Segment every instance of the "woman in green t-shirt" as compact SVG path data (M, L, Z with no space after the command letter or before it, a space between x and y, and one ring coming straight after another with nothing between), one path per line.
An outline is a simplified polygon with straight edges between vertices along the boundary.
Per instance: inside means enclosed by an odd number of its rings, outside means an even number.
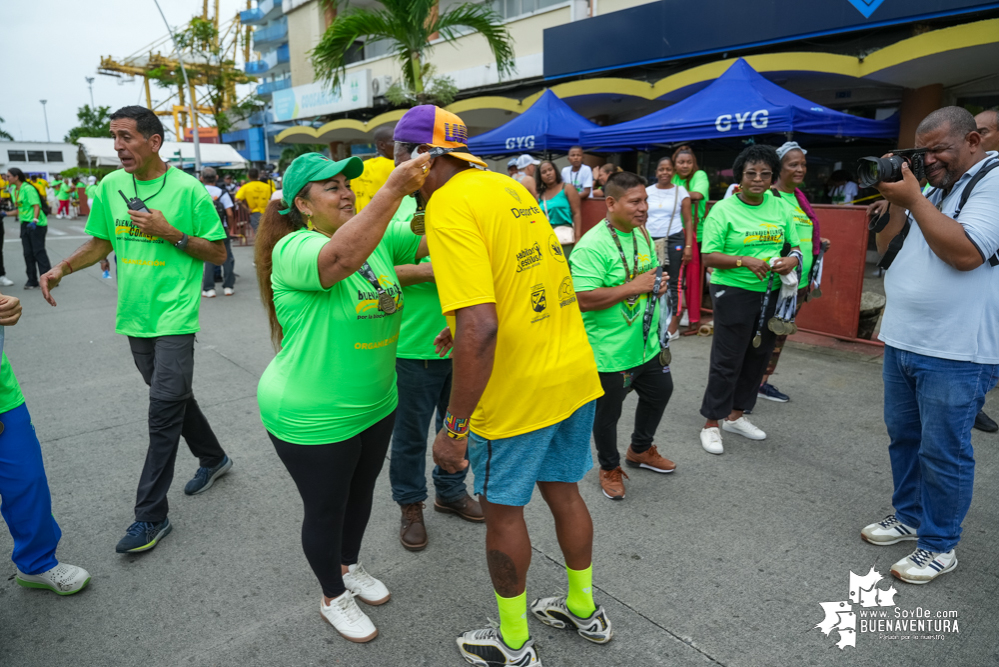
M343 637L356 642L368 642L378 634L372 622L357 606L354 596L371 605L383 604L390 598L385 585L365 572L357 557L371 510L374 485L384 461L392 431L397 402L395 356L404 298L393 266L416 262L427 254L425 242L411 233L386 236L386 228L404 196L421 188L430 156L425 154L398 166L360 214L355 215L355 197L348 183L365 169L358 157L334 162L316 152L297 157L285 174L282 201L271 201L258 228L255 255L262 300L268 313L273 341L282 348L261 376L257 391L261 417L277 452L298 487L304 503L303 550L323 588L322 615Z
M23 171L18 168L9 168L8 179L14 186L12 194L21 224L20 236L26 267L27 280L24 289L35 289L39 287L38 277L52 270L45 245L47 229L47 218L42 208L39 192L27 179Z
M579 196L575 188L564 183L559 172L550 160L543 160L535 173L535 183L538 195L538 201L553 228L562 247L565 258L568 259L572 248L581 237L581 206Z
M754 407L762 377L776 338L764 323L775 313L780 282L773 274L787 275L802 263L797 229L789 207L776 197L766 195L780 169L780 160L771 146L753 145L742 151L733 164L733 173L740 186L739 193L714 205L704 224L701 250L704 265L713 269L710 284L714 313L714 330L709 377L700 412L707 420L700 436L702 447L711 454L723 454L721 430L737 433L752 440L763 440L767 436L743 415Z
M699 326L704 270L700 255L700 249L707 201L709 197L709 181L706 172L698 168L698 163L691 147L683 144L673 152L672 161L676 172L673 178L673 184L682 186L688 193L691 202L693 222L696 232L696 242L691 244L691 259L686 265L686 280L685 303L691 332L696 331Z

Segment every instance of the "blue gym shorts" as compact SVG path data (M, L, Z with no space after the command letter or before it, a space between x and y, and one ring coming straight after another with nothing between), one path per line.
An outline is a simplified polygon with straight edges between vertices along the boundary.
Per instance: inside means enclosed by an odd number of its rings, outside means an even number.
M578 483L593 466L590 443L595 411L595 400L579 408L565 420L538 430L508 438L487 440L471 432L469 439L469 458L474 476L474 493L484 495L490 503L513 506L524 506L529 504L536 482L555 482Z

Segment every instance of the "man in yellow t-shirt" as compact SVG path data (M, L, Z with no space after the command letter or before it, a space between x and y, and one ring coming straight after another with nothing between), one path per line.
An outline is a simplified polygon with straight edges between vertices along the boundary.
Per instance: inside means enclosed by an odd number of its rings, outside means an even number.
M249 222L252 229L256 232L261 216L270 200L272 192L271 186L261 180L260 171L252 167L248 172L248 180L236 193L235 198L246 205L249 210Z
M450 473L466 468L467 449L486 520L488 564L500 612L500 628L468 632L457 639L460 651L470 661L494 660L497 650L509 664L535 664L538 658L527 628L526 577L532 546L522 514L536 484L552 511L568 568L568 596L535 599L531 611L543 622L563 628L569 622L587 639L602 644L612 639L612 630L603 608L595 605L592 593L592 522L576 485L593 466L589 446L595 401L603 392L562 247L536 201L523 186L504 175L483 171L483 161L467 152L467 128L457 116L430 104L411 108L395 127L395 138L400 150L434 155L421 194L427 205L424 219L442 309L454 338L452 388L444 426L434 442L434 461Z
M379 155L365 161L363 174L351 181L351 187L355 194L355 210L360 213L386 181L394 168L393 126L384 126L377 129L374 135L376 149Z

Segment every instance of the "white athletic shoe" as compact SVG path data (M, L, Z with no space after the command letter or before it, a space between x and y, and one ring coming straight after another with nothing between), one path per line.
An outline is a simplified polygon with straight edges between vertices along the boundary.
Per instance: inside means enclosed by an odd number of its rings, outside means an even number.
M918 540L917 529L906 525L899 521L895 514L890 514L882 521L870 524L864 527L861 532L862 539L872 544L879 545L889 545L908 540Z
M214 289L210 289L208 290L203 290L202 293L202 297L209 298L214 298L218 295Z
M465 632L457 638L457 645L462 656L467 662L478 667L500 667L505 666L528 667L541 667L541 662L534 647L534 639L528 639L520 649L515 650L506 645L498 629L490 628Z
M689 321L688 310L684 309L679 322L679 326L689 326Z
M361 564L349 565L348 573L343 575L344 586L363 602L375 606L386 603L391 596L387 588L383 583L366 572Z
M225 296L230 296L234 294L234 289L232 288L227 287L223 289L223 292Z
M719 455L724 453L721 433L719 427L712 427L708 428L703 428L700 433L700 439L702 447L709 453Z
M957 565L956 553L953 549L945 553L933 552L917 548L912 554L894 564L891 569L891 574L904 582L914 584L924 584L928 583L941 574L952 571Z
M11 286L15 284L14 282L5 276L0 276L0 285L5 286Z
M547 625L562 629L567 628L575 630L581 637L595 643L604 644L610 641L613 637L613 628L602 606L596 608L594 612L587 618L578 617L567 607L567 596L535 599L529 606L530 610L539 620Z
M723 430L735 433L752 440L764 440L766 437L766 433L754 425L744 416L734 421L731 421L727 419L721 420Z
M347 590L344 594L332 600L327 606L324 599L321 603L321 615L331 625L347 640L358 643L363 643L373 640L379 632L370 619L358 606L351 591Z
M26 575L17 568L16 577L17 583L23 587L46 589L61 595L71 595L80 591L89 583L91 576L89 572L80 567L64 563L60 563L54 568L35 575Z

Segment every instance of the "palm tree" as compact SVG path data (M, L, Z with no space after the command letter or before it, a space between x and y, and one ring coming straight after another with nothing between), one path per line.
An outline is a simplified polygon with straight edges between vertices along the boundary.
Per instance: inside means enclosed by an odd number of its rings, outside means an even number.
M0 139L12 141L14 140L14 137L0 127ZM0 124L6 121L1 117L0 118Z
M362 38L391 41L407 87L417 95L422 96L427 72L426 60L432 47L428 41L437 34L446 42L453 42L469 30L479 32L486 39L494 57L500 78L515 71L512 39L499 14L484 4L462 3L442 13L438 12L438 0L380 0L385 9L352 8L336 16L311 54L313 64L317 78L326 81L334 91L343 82L348 54L356 41ZM327 0L327 5L336 5L335 0Z

